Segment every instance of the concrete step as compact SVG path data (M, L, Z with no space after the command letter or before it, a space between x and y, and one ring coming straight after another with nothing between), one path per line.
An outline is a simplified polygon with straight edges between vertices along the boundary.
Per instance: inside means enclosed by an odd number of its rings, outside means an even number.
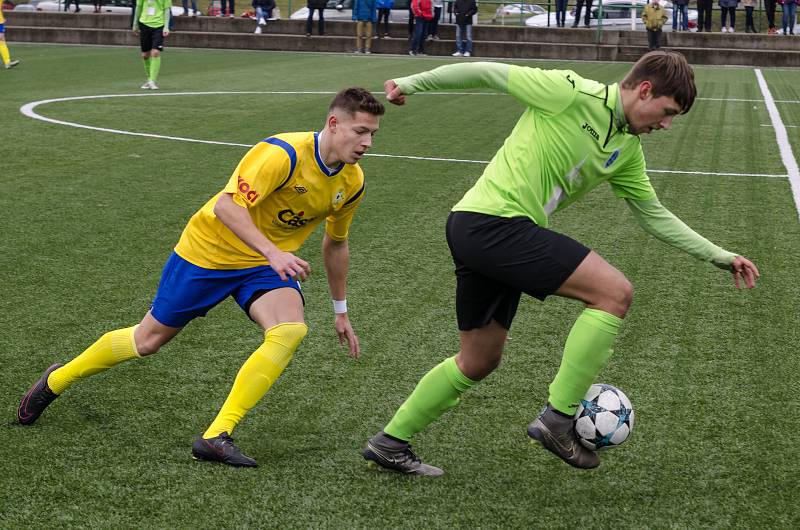
M352 53L355 48L355 37L351 35L341 36L330 35L309 37L295 34L269 34L206 32L177 31L170 34L167 46L209 48ZM535 42L515 43L486 41L477 43L474 49L475 57L540 58L570 60L615 60L617 46L567 43L561 44ZM72 28L68 32L62 28L19 26L14 28L13 39L19 42L53 42L67 44L101 44L138 46L138 38L130 31L115 29ZM372 52L376 54L408 54L409 47L407 39L372 39ZM455 49L455 40L426 41L425 51L428 56L450 56Z
M476 26L473 31L475 57L515 58L536 58L562 60L636 61L646 51L646 34L642 31L603 31L600 36L594 31L566 28L535 28L500 26ZM174 30L167 42L167 46L351 53L355 47L354 25L349 21L325 21L326 36L305 37L305 21L291 20L271 21L259 36L252 33L256 25L252 19L209 17L175 17ZM800 37L777 37L764 34L727 34L717 33L667 32L662 35L662 47L680 51L694 64L727 64L734 65L800 67ZM136 46L139 40L129 29L130 15L11 12L7 15L6 36L10 41L63 43L68 44L103 44ZM391 24L390 32L395 38L373 40L373 53L408 54L407 24ZM455 50L455 27L444 23L439 30L440 40L426 42L426 51L429 55L448 56Z

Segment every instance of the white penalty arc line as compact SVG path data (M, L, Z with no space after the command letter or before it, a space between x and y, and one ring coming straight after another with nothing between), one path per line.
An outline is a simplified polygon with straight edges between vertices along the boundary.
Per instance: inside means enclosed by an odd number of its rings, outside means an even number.
M773 127L781 156L782 161L787 170L789 181L798 215L800 215L800 170L791 148L788 138L788 134L782 121L775 102L760 69L753 69L757 78Z
M52 103L85 100L132 97L175 96L200 95L247 95L262 94L285 95L330 95L336 93L331 91L209 91L207 92L173 92L118 94L78 96L48 99L31 102L20 107L20 112L29 118L54 124L114 134L205 144L250 148L252 144L207 140L139 132L93 126L45 117L35 111L38 106ZM393 158L412 160L480 164L488 164L489 160L480 160L373 153L367 153L366 157ZM648 169L648 173L680 174L695 175L720 176L786 178L786 175L776 174L733 173L727 172L708 172ZM465 95L494 95L494 93L461 93ZM453 95L447 92L436 93L431 91L431 95Z

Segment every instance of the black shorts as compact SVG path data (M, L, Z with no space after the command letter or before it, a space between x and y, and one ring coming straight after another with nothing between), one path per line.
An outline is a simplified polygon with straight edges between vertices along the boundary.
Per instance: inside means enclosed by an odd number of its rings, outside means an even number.
M138 24L140 35L140 46L142 52L148 52L154 49L158 50L159 52L163 51L163 44L164 40L163 31L164 27L152 28L140 22Z
M451 212L446 225L446 235L456 269L457 284L456 295L456 307L459 330L466 331L486 326L493 319L509 330L523 292L542 300L556 291L569 277L590 252L589 248L566 236L539 226L526 217L505 218L470 212Z

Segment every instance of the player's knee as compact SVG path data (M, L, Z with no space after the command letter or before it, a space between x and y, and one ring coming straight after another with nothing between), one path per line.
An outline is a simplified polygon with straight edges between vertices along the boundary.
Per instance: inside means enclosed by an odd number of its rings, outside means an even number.
M290 322L279 324L270 328L265 331L265 341L274 341L279 343L292 350L298 347L306 335L308 331L307 325L301 322Z
M168 338L163 337L156 333L150 333L146 335L138 337L134 334L134 340L137 352L141 356L147 356L158 352L161 346L163 346L168 340Z
M630 307L633 301L634 289L632 284L627 278L623 278L620 288L620 305L627 311Z
M611 295L611 301L610 299L611 308L610 312L620 317L624 317L631 305L633 300L633 286L629 280L623 276L617 283Z

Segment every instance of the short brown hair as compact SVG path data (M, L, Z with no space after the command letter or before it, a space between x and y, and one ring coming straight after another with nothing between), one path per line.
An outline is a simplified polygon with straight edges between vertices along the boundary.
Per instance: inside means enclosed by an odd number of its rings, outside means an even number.
M336 109L341 109L352 115L359 111L368 113L377 116L382 116L385 111L384 105L377 100L370 91L359 87L351 87L342 90L334 96L329 107L329 113Z
M697 94L693 71L683 55L677 52L660 50L647 53L637 61L621 83L621 88L632 89L638 86L642 81L650 81L652 85L652 93L654 97L668 96L673 98L680 107L683 114L689 113Z

